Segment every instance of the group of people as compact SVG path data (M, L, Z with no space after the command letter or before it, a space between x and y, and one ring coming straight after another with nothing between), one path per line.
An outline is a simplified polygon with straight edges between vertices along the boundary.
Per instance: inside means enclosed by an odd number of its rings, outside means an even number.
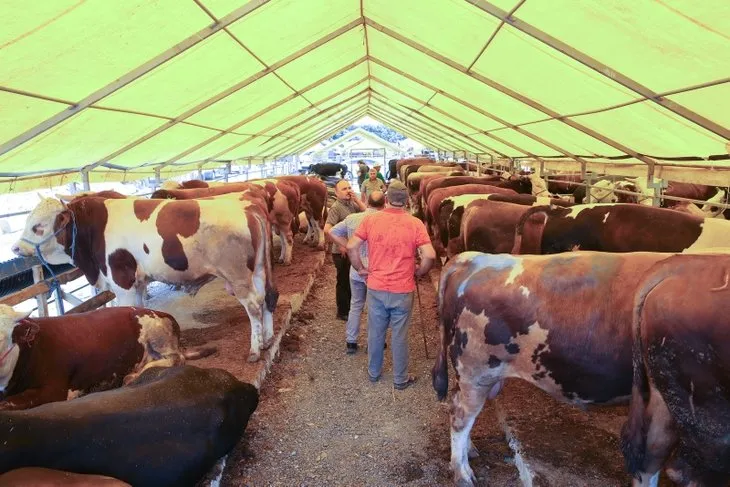
M436 256L424 224L407 212L407 189L401 181L393 180L386 186L382 176L376 167L368 170L368 177L360 183L361 196L357 196L347 180L340 180L335 187L336 201L329 211L324 230L332 244L332 257L337 272L336 295L337 317L345 322L346 354L357 353L361 314L366 304L368 313L368 378L372 383L381 379L386 343L386 331L390 326L394 388L401 390L416 382L416 377L408 373L408 333L417 278L428 273ZM416 262L419 253L420 263Z

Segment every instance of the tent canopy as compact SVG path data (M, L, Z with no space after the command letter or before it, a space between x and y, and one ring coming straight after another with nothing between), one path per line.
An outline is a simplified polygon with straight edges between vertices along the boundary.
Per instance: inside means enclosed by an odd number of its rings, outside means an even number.
M235 159L256 163L299 152L367 115L434 149L540 161L560 160L580 164L617 161L630 165L685 164L730 168L730 35L727 30L730 1L710 0L701 3L678 0L581 0L428 0L339 0L335 2L308 0L135 0L115 3L103 0L55 0L39 2L0 0L4 17L0 41L0 182L24 181L24 186L48 182L36 176L67 172L72 179L85 169L93 180L139 179L160 170L163 177Z

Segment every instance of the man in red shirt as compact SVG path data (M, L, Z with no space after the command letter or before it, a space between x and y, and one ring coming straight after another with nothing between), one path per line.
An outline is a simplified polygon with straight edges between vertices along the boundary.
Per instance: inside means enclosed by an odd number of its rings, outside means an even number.
M423 223L404 210L408 197L406 187L399 181L392 181L386 193L386 209L365 217L348 244L347 248L351 263L355 270L367 278L368 298L368 374L372 382L378 381L381 377L386 330L392 328L391 346L393 358L393 372L394 388L403 390L415 382L416 378L408 374L408 331L415 287L415 278L427 274L435 259L435 252ZM361 262L359 248L365 240L368 244L369 263L366 269ZM421 264L416 266L416 249L420 250Z

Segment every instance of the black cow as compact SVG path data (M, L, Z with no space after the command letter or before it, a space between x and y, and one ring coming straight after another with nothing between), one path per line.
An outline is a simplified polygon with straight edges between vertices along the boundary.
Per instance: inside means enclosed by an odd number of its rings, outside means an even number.
M191 366L148 369L126 387L93 394L74 400L47 404L33 409L0 413L0 473L24 467L34 466L79 473L110 476L137 486L192 486L211 469L218 459L227 454L240 439L251 415L258 405L258 390L251 385L239 381L229 373L220 369L204 369Z
M315 174L323 177L332 176L336 176L339 171L341 178L345 178L348 171L348 167L344 164L332 163L316 163L309 166L308 174Z

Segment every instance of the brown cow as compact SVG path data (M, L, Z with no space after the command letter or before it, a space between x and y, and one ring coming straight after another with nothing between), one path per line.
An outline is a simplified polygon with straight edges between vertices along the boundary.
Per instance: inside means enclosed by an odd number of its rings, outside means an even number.
M402 169L404 165L413 164L433 164L436 162L433 158L425 157L418 157L402 159L396 161L395 166L395 174L390 178L397 178L404 182L404 181L401 169Z
M496 185L495 183L503 181L499 176L441 176L431 179L421 190L421 194L422 204L425 209L431 193L437 189L442 188L467 184L481 184Z
M50 487L132 487L130 484L108 476L85 474L81 474L51 469L35 467L26 467L13 470L0 475L0 487L41 487L45 486Z
M632 343L631 322L636 284L651 265L670 255L654 253L607 254L596 252L583 252L546 256L513 256L506 254L492 255L466 251L458 255L445 266L441 273L438 305L441 324L441 349L432 371L433 385L440 399L444 399L448 391L447 353L456 372L458 391L453 396L450 410L451 428L451 465L456 485L473 485L475 478L467 457L471 429L486 400L497 396L507 378L520 378L538 387L556 399L575 405L608 405L627 401L631 394L632 372Z
M664 467L673 481L682 486L727 486L730 481L730 368L730 321L727 311L730 300L730 257L726 255L676 255L656 264L642 279L636 294L633 319L633 352L634 378L629 418L622 430L622 448L629 472L637 479L634 485L657 485L660 470Z
M301 196L299 186L292 182L275 179L256 179L249 182L264 188L268 193L270 204L269 220L275 233L280 236L281 246L281 253L278 261L286 265L291 264L293 245L294 228L298 230L298 222L294 222L299 212Z
M572 203L559 199L539 197L522 194L465 194L446 198L441 202L437 215L437 227L441 244L445 250L448 258L465 250L464 239L461 234L462 220L467 208L471 206L472 201L485 200L529 206L552 204L562 206L572 206ZM497 243L502 251L509 252L512 248L514 237L514 230L520 218L510 219L507 215L494 214L500 206L485 204L477 204L478 210L472 211L468 227L470 246L467 250L475 250L491 253ZM490 236L489 241L479 242L478 234L482 232ZM502 229L509 230L508 234L503 234Z
M304 239L304 243L311 242L311 246L315 246L320 250L324 250L325 246L324 230L324 224L327 217L327 204L328 194L327 187L319 178L304 176L279 176L277 179L291 182L299 186L301 197L301 207L304 211L308 220L308 232Z
M132 380L144 370L151 367L182 365L185 359L179 348L179 325L172 316L166 313L131 307L103 308L92 312L45 318L28 318L28 313L15 312L10 306L0 304L0 391L5 395L0 404L0 410L15 410L32 408L46 403L66 400L71 391L85 393L118 387Z
M278 297L273 280L270 246L271 235L267 214L256 204L233 197L204 200L185 200L108 199L85 197L66 205L55 199L45 198L28 216L22 238L13 245L13 251L19 256L30 256L38 252L51 264L72 263L82 270L90 284L100 287L105 284L114 292L120 305L143 304L143 295L147 282L158 281L185 286L188 291L194 293L203 285L216 277L224 279L227 290L235 296L247 311L251 326L251 346L249 361L259 360L261 347L266 348L273 342L273 314Z
M523 216L516 229L515 244L512 254L542 254L564 252L578 249L611 252L655 251L660 252L681 252L718 247L726 247L730 242L730 221L714 219L707 219L671 210L635 204L596 204L592 205L576 205L571 208L535 207L528 210Z
M424 219L427 227L431 232L432 236L437 237L438 231L438 223L437 219L439 206L442 201L446 198L466 194L517 194L514 190L503 188L496 186L484 184L463 184L457 186L445 187L436 189L429 193L428 199L426 202Z

